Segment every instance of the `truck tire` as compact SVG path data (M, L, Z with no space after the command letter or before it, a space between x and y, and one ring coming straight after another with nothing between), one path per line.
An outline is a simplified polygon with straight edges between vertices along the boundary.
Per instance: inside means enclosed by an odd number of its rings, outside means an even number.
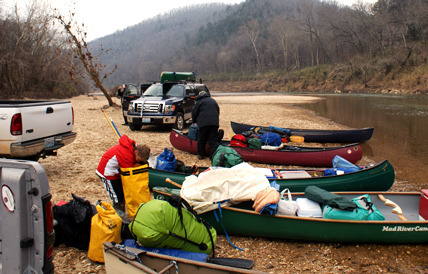
M128 124L128 125L131 131L137 131L141 129L142 127L142 125L135 125L131 123Z
M34 161L36 162L40 159L41 155L39 154L36 155L24 157L21 158L24 160Z
M182 131L184 128L185 121L184 120L184 116L182 112L178 112L176 116L176 121L174 126L174 130L175 129Z

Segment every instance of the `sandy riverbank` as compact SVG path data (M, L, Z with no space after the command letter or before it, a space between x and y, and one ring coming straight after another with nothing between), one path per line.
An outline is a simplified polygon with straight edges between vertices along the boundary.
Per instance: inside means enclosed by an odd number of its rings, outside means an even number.
M428 264L427 258L428 248L424 246L352 245L295 242L245 237L231 237L234 244L245 249L243 253L230 246L224 236L220 236L216 243L218 256L249 258L255 261L254 269L274 273L319 272L323 273L364 272L372 273L383 272L422 273ZM62 200L69 201L72 193L85 198L94 203L98 200L110 202L100 181L94 173L102 154L109 148L117 143L117 139L101 111L108 101L102 96L80 96L71 99L75 113L75 131L79 134L74 143L59 150L57 156L39 160L47 172L54 203ZM297 128L342 129L346 128L298 107L298 103L318 99L310 96L217 96L212 96L218 101L221 110L220 119L220 128L224 129L226 138L231 135L230 121L242 122L251 124L272 125ZM150 126L136 132L122 125L123 120L120 108L105 108L107 115L113 119L120 131L140 143L146 143L154 149L162 150L166 147L170 147L169 138L170 128ZM55 249L55 262L56 273L106 273L104 266L91 262L85 252L62 246ZM197 156L174 150L176 157L189 165L196 163L201 166L209 166L209 160L198 161ZM363 158L362 164L371 160ZM120 102L115 98L115 102Z

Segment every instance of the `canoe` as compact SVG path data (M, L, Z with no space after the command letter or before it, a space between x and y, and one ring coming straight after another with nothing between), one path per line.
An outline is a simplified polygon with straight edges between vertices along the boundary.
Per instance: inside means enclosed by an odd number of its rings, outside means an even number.
M283 128L283 130L289 130L289 136L300 136L304 137L304 142L331 143L360 143L368 141L372 137L374 129L373 127L368 127L364 128L344 130L325 130L309 129L305 129ZM268 131L273 131L269 126L257 126L234 122L231 121L231 125L232 129L235 134L240 134L253 128L258 127L263 130ZM278 133L284 131L274 131Z
M374 205L386 219L382 221L372 221L338 220L308 217L274 215L263 215L256 212L252 209L253 201L241 203L233 206L222 207L222 223L228 235L235 235L315 242L373 244L428 244L428 221L420 220L419 212L428 212L427 198L417 192L334 192L340 195L351 199L367 193ZM224 233L221 223L217 221L213 210L199 215L214 227L218 233ZM386 205L379 197L379 193L387 199L396 203L402 210L405 221L401 220L399 215L392 212L394 208ZM160 199L166 199L170 196L169 192L154 189L154 197ZM292 193L293 200L300 197L304 197L304 193ZM419 210L420 200L423 205L423 209Z
M277 165L288 165L314 167L331 167L333 158L337 155L354 164L361 160L362 156L362 150L359 144L348 144L343 146L333 147L312 147L290 146L286 146L281 149L276 150L258 149L233 146L237 153L242 157L243 161ZM172 130L170 133L170 142L173 147L179 150L188 152L193 154L197 154L197 141L186 136L183 132L176 130ZM230 146L230 141L223 141L220 142L224 146ZM206 150L206 155L210 155L210 150L208 144Z
M294 192L303 192L307 186L313 185L329 191L388 191L393 185L395 178L395 173L393 167L387 159L383 161L365 166L361 170L340 175L324 176L324 169L310 169L306 170L292 169L280 169L276 170L284 178L267 178L271 181L275 181L280 186L280 190L287 188ZM179 188L164 181L168 178L181 185L189 174L149 168L149 188L158 187ZM200 173L208 167L199 167Z
M251 270L233 267L186 259L145 251L130 247L122 248L124 247L117 247L109 242L104 242L103 246L106 274L138 274L147 273L151 274L166 273L177 273L225 274L227 273L242 274L249 273L247 274L266 273Z

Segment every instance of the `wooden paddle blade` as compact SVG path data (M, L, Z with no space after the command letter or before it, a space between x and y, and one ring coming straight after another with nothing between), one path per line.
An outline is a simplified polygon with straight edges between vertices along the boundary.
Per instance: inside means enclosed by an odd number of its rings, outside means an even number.
M249 269L253 267L254 263L254 260L235 258L212 258L210 257L206 260L209 262L215 264L233 267Z

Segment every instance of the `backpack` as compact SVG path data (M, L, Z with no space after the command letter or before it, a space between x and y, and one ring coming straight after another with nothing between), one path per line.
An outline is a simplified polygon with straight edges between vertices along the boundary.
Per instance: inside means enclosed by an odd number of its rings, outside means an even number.
M192 124L189 128L188 133L188 137L194 140L198 140L199 138L199 129L197 124Z
M221 145L220 144L212 157L212 166L230 167L234 166L243 162L242 158L233 148Z
M129 229L132 234L140 244L146 247L167 248L171 248L193 252L201 252L209 255L213 251L217 235L216 230L209 224L198 216L198 215L184 199L177 195L172 195L168 201L154 199L148 202L141 204L134 219L129 225Z
M258 138L249 138L247 142L248 142L248 147L251 148L261 149L261 148L263 145L262 141Z
M91 219L97 212L96 207L87 200L78 196L71 194L74 199L65 204L60 206L57 205L53 206L54 219L59 223L54 227L55 231L55 241L54 246L58 246L62 243L69 247L74 247L83 250L88 250L90 241Z
M276 146L280 146L282 144L282 140L280 136L278 134L270 132L263 133L261 140L264 145Z
M236 134L231 138L230 145L233 146L246 147L248 146L247 142L246 137L240 134Z

